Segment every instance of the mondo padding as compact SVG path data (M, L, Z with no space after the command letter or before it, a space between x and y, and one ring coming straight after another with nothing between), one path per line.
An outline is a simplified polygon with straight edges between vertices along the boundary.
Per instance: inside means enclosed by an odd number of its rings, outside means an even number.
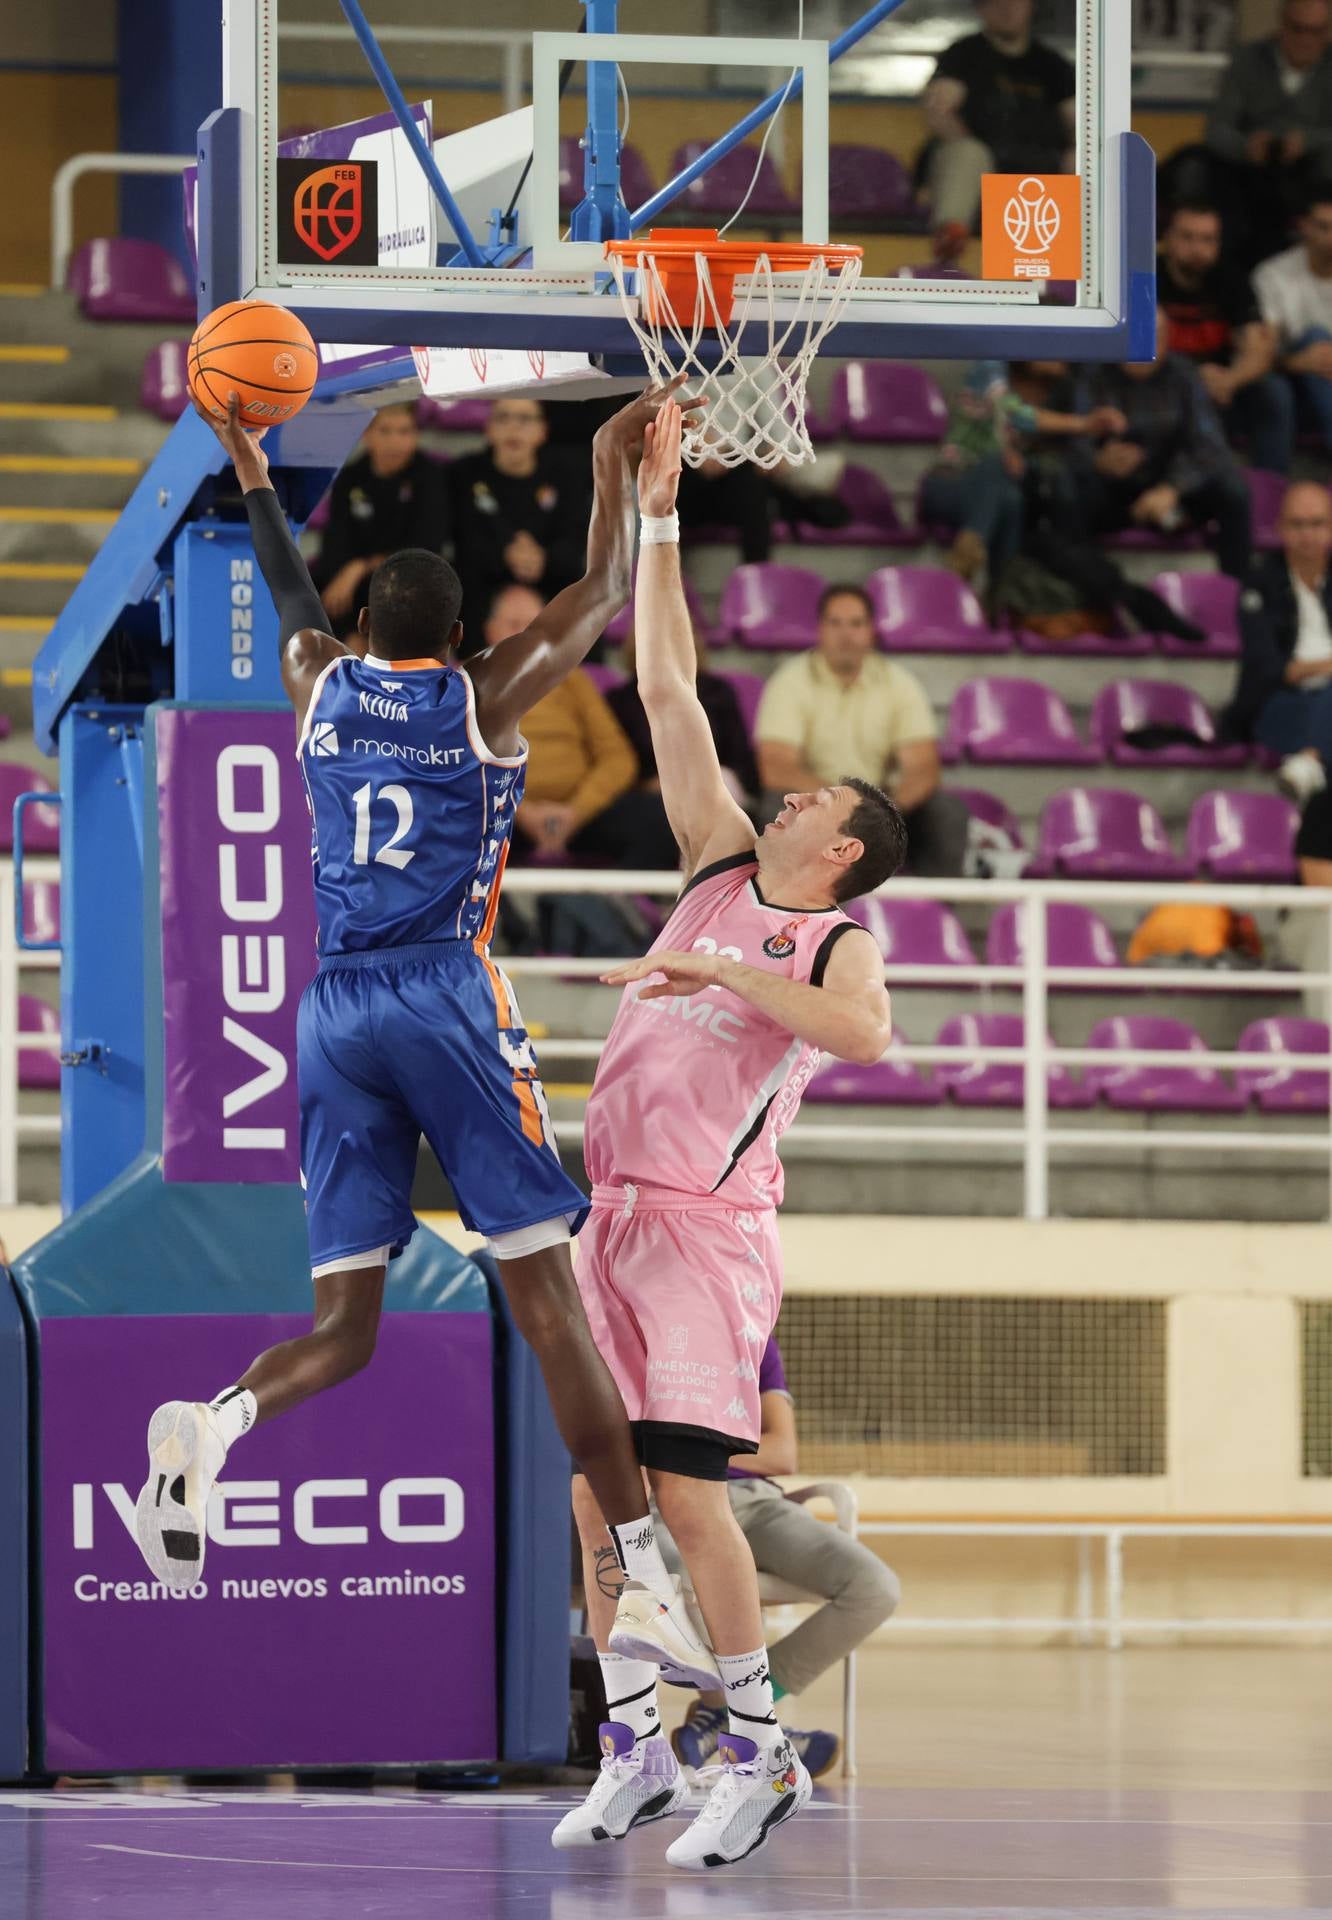
M285 308L263 301L235 301L215 309L200 322L189 344L187 370L191 392L204 409L220 419L226 415L229 393L239 394L241 420L247 427L260 428L280 424L301 411L318 378L319 358L313 339L300 319Z

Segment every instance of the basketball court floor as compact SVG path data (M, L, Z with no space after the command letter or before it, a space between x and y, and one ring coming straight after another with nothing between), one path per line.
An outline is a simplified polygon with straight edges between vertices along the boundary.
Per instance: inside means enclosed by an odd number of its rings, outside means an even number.
M925 1649L892 1636L863 1659L861 1774L850 1786L831 1775L800 1824L736 1870L696 1878L664 1867L665 1829L651 1829L616 1848L558 1856L549 1848L549 1828L578 1790L524 1786L472 1792L298 1790L290 1785L227 1790L165 1780L0 1795L0 1914L11 1920L136 1920L169 1912L243 1913L247 1920L427 1920L590 1920L618 1914L665 1920L718 1913L731 1920L812 1920L813 1916L931 1916L931 1920L1142 1919L1180 1915L1212 1920L1252 1914L1290 1920L1332 1912L1332 1728L1324 1708L1332 1695L1332 1651L1142 1648L1118 1656L1069 1650ZM803 1717L836 1725L836 1686L827 1681L802 1701Z

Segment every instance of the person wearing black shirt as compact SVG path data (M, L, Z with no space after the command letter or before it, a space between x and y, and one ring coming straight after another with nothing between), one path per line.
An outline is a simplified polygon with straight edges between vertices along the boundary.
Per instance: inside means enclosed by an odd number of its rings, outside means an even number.
M420 450L414 409L406 403L381 408L365 431L362 454L342 468L332 487L329 516L318 556L310 569L330 621L339 638L353 630L362 607L367 604L371 573L387 556L411 547L440 552L448 536L448 514L443 469Z
M924 96L925 113L933 139L923 161L933 213L936 254L941 259L956 258L973 232L980 205L982 175L989 172L1050 174L1069 171L1075 118L1076 75L1070 62L1032 35L1034 0L974 0L981 30L956 42L941 55Z
M1250 281L1222 264L1222 220L1217 209L1196 203L1175 206L1163 233L1158 260L1158 301L1169 322L1169 351L1193 363L1232 440L1240 438L1248 442L1252 464L1272 472L1288 473L1294 450L1295 408L1290 386L1273 371L1276 341L1272 330L1263 323Z
M464 588L463 623L479 631L496 593L509 583L533 587L547 600L583 573L588 514L587 459L547 450L547 423L542 405L530 396L513 394L494 401L486 429L488 448L455 461L448 470L455 564Z
M761 793L757 760L734 687L725 676L708 670L705 649L696 631L695 644L698 663L697 694L706 715L723 772L736 798L743 804ZM637 754L642 784L659 790L651 732L635 678L635 639L631 631L622 656L630 679L607 690L606 700Z

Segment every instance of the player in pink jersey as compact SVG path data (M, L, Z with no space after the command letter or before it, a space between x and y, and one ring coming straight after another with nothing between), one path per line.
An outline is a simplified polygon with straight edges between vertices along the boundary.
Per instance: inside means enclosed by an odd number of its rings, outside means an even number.
M760 836L727 790L695 683L696 655L681 579L674 504L680 466L680 409L670 403L651 428L639 477L642 538L635 597L638 686L650 723L664 802L682 852L687 885L650 955L604 977L625 989L588 1103L584 1143L593 1207L579 1244L578 1281L594 1337L619 1385L652 1492L684 1559L711 1641L711 1660L682 1647L675 1610L624 1578L585 1480L573 1481L590 1617L609 1701L602 1773L587 1799L554 1832L556 1846L592 1845L675 1811L682 1798L673 1753L660 1731L655 1689L660 1668L688 1683L725 1689L730 1730L721 1740L722 1773L697 1818L666 1852L671 1864L694 1868L720 1867L749 1855L810 1798L811 1780L775 1717L752 1553L733 1516L725 1484L730 1457L756 1452L760 1430L758 1365L780 1307L781 1267L774 1212L783 1188L777 1145L823 1052L864 1063L880 1059L892 1035L882 961L873 939L842 912L842 902L880 886L905 857L905 824L889 797L857 780L788 797L777 818Z

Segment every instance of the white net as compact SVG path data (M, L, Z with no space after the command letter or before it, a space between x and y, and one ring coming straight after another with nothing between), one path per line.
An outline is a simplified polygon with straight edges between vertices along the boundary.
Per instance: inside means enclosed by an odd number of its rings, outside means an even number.
M683 459L695 468L711 460L729 468L748 461L766 470L809 463L816 457L806 427L806 390L809 370L822 344L844 312L861 272L860 258L828 259L818 255L798 271L775 271L767 254L760 253L751 272L735 278L733 305L717 295L707 253L697 252L692 314L677 313L654 253L649 248L626 259L611 253L609 266L653 381L666 381L682 370L690 375L690 391L708 404L697 425L685 427ZM750 327L767 341L756 352Z

